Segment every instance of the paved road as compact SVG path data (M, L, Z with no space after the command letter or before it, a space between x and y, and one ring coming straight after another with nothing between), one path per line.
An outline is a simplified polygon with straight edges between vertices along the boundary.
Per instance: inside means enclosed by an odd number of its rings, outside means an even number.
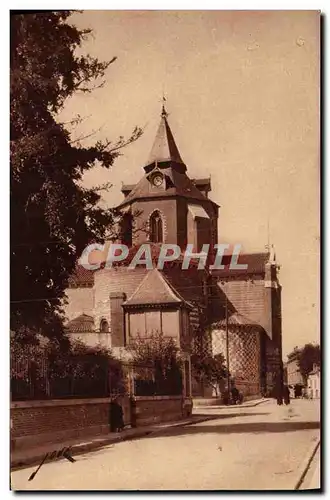
M317 440L319 433L319 404L314 401L296 400L288 407L279 407L272 401L250 408L234 408L223 410L207 410L208 414L213 414L218 417L214 420L184 427L168 429L163 433L106 447L101 450L76 457L77 462L73 464L63 460L43 465L33 481L28 482L28 478L35 468L23 469L12 473L12 488L16 490L191 490L232 490L293 489L301 465L313 442ZM206 411L199 409L199 413Z

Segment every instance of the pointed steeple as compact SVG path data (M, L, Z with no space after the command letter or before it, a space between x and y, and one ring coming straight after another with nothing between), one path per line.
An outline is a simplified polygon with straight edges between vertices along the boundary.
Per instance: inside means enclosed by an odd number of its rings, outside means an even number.
M181 157L173 136L173 135L167 120L168 114L165 108L165 99L163 96L163 102L161 116L161 120L156 135L152 149L145 167L144 168L148 173L156 164L163 163L171 163L171 165L176 167L180 172L186 172L186 167Z

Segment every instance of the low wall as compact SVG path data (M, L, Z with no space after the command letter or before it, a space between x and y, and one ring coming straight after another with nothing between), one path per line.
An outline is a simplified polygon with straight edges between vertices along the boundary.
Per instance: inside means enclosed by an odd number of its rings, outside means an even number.
M110 433L110 403L109 398L92 399L58 400L16 402L11 403L11 448L16 451L40 445L58 443L73 439L82 439ZM142 426L173 420L179 420L189 415L191 411L188 399L185 405L181 396L156 396L152 397L135 397L131 399L127 397L121 398L120 403L123 408L125 425Z
M15 450L43 444L58 442L68 439L76 439L105 434L109 433L110 410L108 398L100 398L96 399L55 400L39 401L13 402L11 405L11 441L12 445ZM130 408L123 404L124 410L124 418L125 424L130 424Z
M186 416L182 396L152 396L148 397L144 396L136 396L132 398L132 424L138 427L169 421L180 420Z

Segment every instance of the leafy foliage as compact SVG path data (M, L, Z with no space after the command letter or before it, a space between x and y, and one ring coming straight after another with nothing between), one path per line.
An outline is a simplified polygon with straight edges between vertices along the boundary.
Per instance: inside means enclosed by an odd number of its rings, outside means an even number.
M138 336L133 339L128 348L131 354L137 381L136 387L141 389L142 393L144 388L149 394L166 395L182 394L182 362L178 348L173 338L164 337L162 333L156 332L145 338Z
M227 377L227 371L225 367L225 360L223 355L220 353L213 356L208 354L202 357L196 354L193 355L191 360L192 362L192 367L194 376L197 382L204 384L209 385L217 392L219 383L225 378Z
M321 357L320 346L309 343L299 350L298 359L298 366L301 374L306 384L307 378L309 374L313 369L314 364L320 367L321 361Z
M24 335L30 331L39 332L50 337L63 334L61 305L68 279L74 269L77 258L90 242L111 237L117 214L113 211L100 208L100 191L108 186L99 186L89 189L83 187L81 183L83 174L97 165L109 169L124 147L137 139L142 133L137 127L126 141L122 136L115 143L109 140L99 141L88 147L83 145L83 139L72 141L70 129L82 119L78 116L68 124L60 123L57 117L66 100L77 92L90 92L96 87L102 85L107 70L116 58L103 62L88 55L77 55L77 50L92 30L80 30L69 23L70 11L54 12L45 11L37 14L12 15L11 22L10 117L11 212L11 329Z
M105 397L114 392L121 392L125 391L123 369L120 361L114 358L110 351L101 346L89 347L79 341L72 342L68 350L63 353L63 347L57 342L51 341L43 345L34 343L22 347L22 343L12 338L11 345L11 388L13 400L24 399L36 399L70 397Z

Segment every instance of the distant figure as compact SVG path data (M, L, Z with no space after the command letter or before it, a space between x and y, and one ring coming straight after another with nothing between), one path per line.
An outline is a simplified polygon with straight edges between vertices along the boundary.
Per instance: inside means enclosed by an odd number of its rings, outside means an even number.
M231 392L232 400L235 405L237 404L241 404L243 399L242 396L236 387L232 387Z
M110 431L113 432L120 432L124 429L123 411L122 407L119 402L119 398L117 397L110 402Z
M281 394L278 394L277 397L277 405L282 405L283 403L283 399Z
M286 385L285 385L283 390L284 400L285 405L289 405L290 403L290 391L288 386Z
M300 384L296 384L294 387L294 390L295 398L300 398L302 395L302 386Z
M277 405L282 405L283 403L283 397L282 386L279 384L277 384L276 389L276 395Z

